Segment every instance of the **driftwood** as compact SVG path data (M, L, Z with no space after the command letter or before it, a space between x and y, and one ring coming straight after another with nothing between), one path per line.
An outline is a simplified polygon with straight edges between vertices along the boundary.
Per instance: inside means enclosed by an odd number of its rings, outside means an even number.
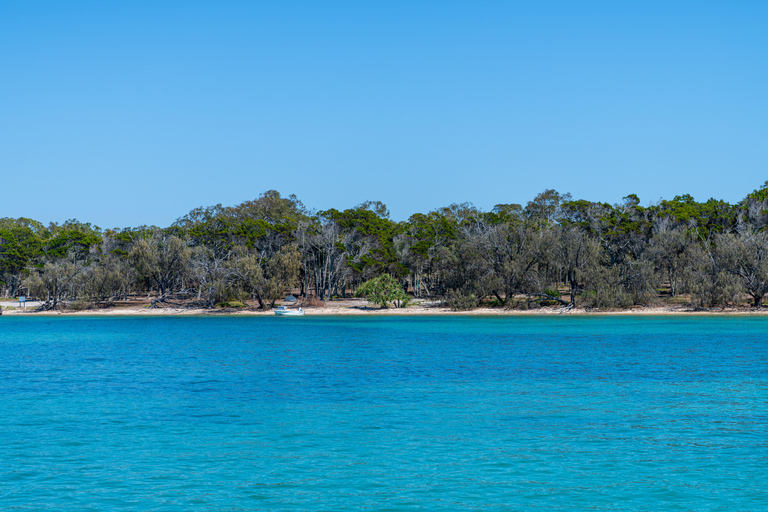
M163 308L169 305L175 307L184 308L195 307L187 303L174 302L174 300L182 299L196 293L194 290L185 289L177 292L170 293L166 293L158 297L153 298L149 307L154 309L157 308Z

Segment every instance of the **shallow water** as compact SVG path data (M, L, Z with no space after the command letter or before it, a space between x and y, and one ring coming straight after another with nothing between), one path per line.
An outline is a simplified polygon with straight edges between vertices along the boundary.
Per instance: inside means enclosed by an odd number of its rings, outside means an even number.
M251 317L66 318L1 318L0 330L0 510L496 510L768 510L768 318L572 317L255 318Z

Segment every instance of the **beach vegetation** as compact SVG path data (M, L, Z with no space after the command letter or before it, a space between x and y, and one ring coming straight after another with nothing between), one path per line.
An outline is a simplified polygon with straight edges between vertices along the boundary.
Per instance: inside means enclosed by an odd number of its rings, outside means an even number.
M446 303L449 308L455 311L466 311L476 309L479 305L479 299L475 294L467 290L452 290L447 294Z
M402 283L389 274L385 274L365 282L357 289L356 296L364 298L370 302L379 305L383 308L387 308L390 303L397 308L403 308L407 306L411 298L404 290Z
M244 308L248 307L246 304L238 300L226 300L228 301L223 301L216 304L216 307L221 308Z
M252 308L269 309L291 292L305 304L320 304L353 296L365 297L382 307L407 305L412 300L442 301L455 310L473 309L481 304L520 309L548 305L564 308L616 309L662 304L686 304L695 309L734 307L761 308L768 295L768 184L764 184L734 204L712 198L700 203L687 193L643 207L638 196L630 193L617 204L579 199L549 188L525 204L501 203L486 212L465 201L410 216L406 221L393 220L385 203L369 199L353 208L309 211L298 198L270 191L235 206L219 205L195 208L167 227L143 226L106 230L75 219L46 225L26 217L0 219L0 297L25 295L43 301L43 309L59 309L62 305L80 301L97 308L132 301L156 307L213 307L235 299Z

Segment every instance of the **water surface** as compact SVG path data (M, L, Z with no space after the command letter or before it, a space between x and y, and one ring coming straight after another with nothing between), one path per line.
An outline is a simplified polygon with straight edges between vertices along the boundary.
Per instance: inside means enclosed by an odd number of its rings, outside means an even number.
M768 510L768 319L719 317L454 317L390 318L137 317L2 317L0 326L0 510L468 510Z

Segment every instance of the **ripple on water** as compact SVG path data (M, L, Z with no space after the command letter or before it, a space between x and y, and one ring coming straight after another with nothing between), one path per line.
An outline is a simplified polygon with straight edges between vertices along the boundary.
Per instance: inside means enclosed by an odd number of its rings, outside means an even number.
M602 510L768 510L768 417L765 406L768 395L768 322L760 318L466 318L308 318L289 323L271 318L6 318L0 328L0 509L257 510L435 510L597 509Z

